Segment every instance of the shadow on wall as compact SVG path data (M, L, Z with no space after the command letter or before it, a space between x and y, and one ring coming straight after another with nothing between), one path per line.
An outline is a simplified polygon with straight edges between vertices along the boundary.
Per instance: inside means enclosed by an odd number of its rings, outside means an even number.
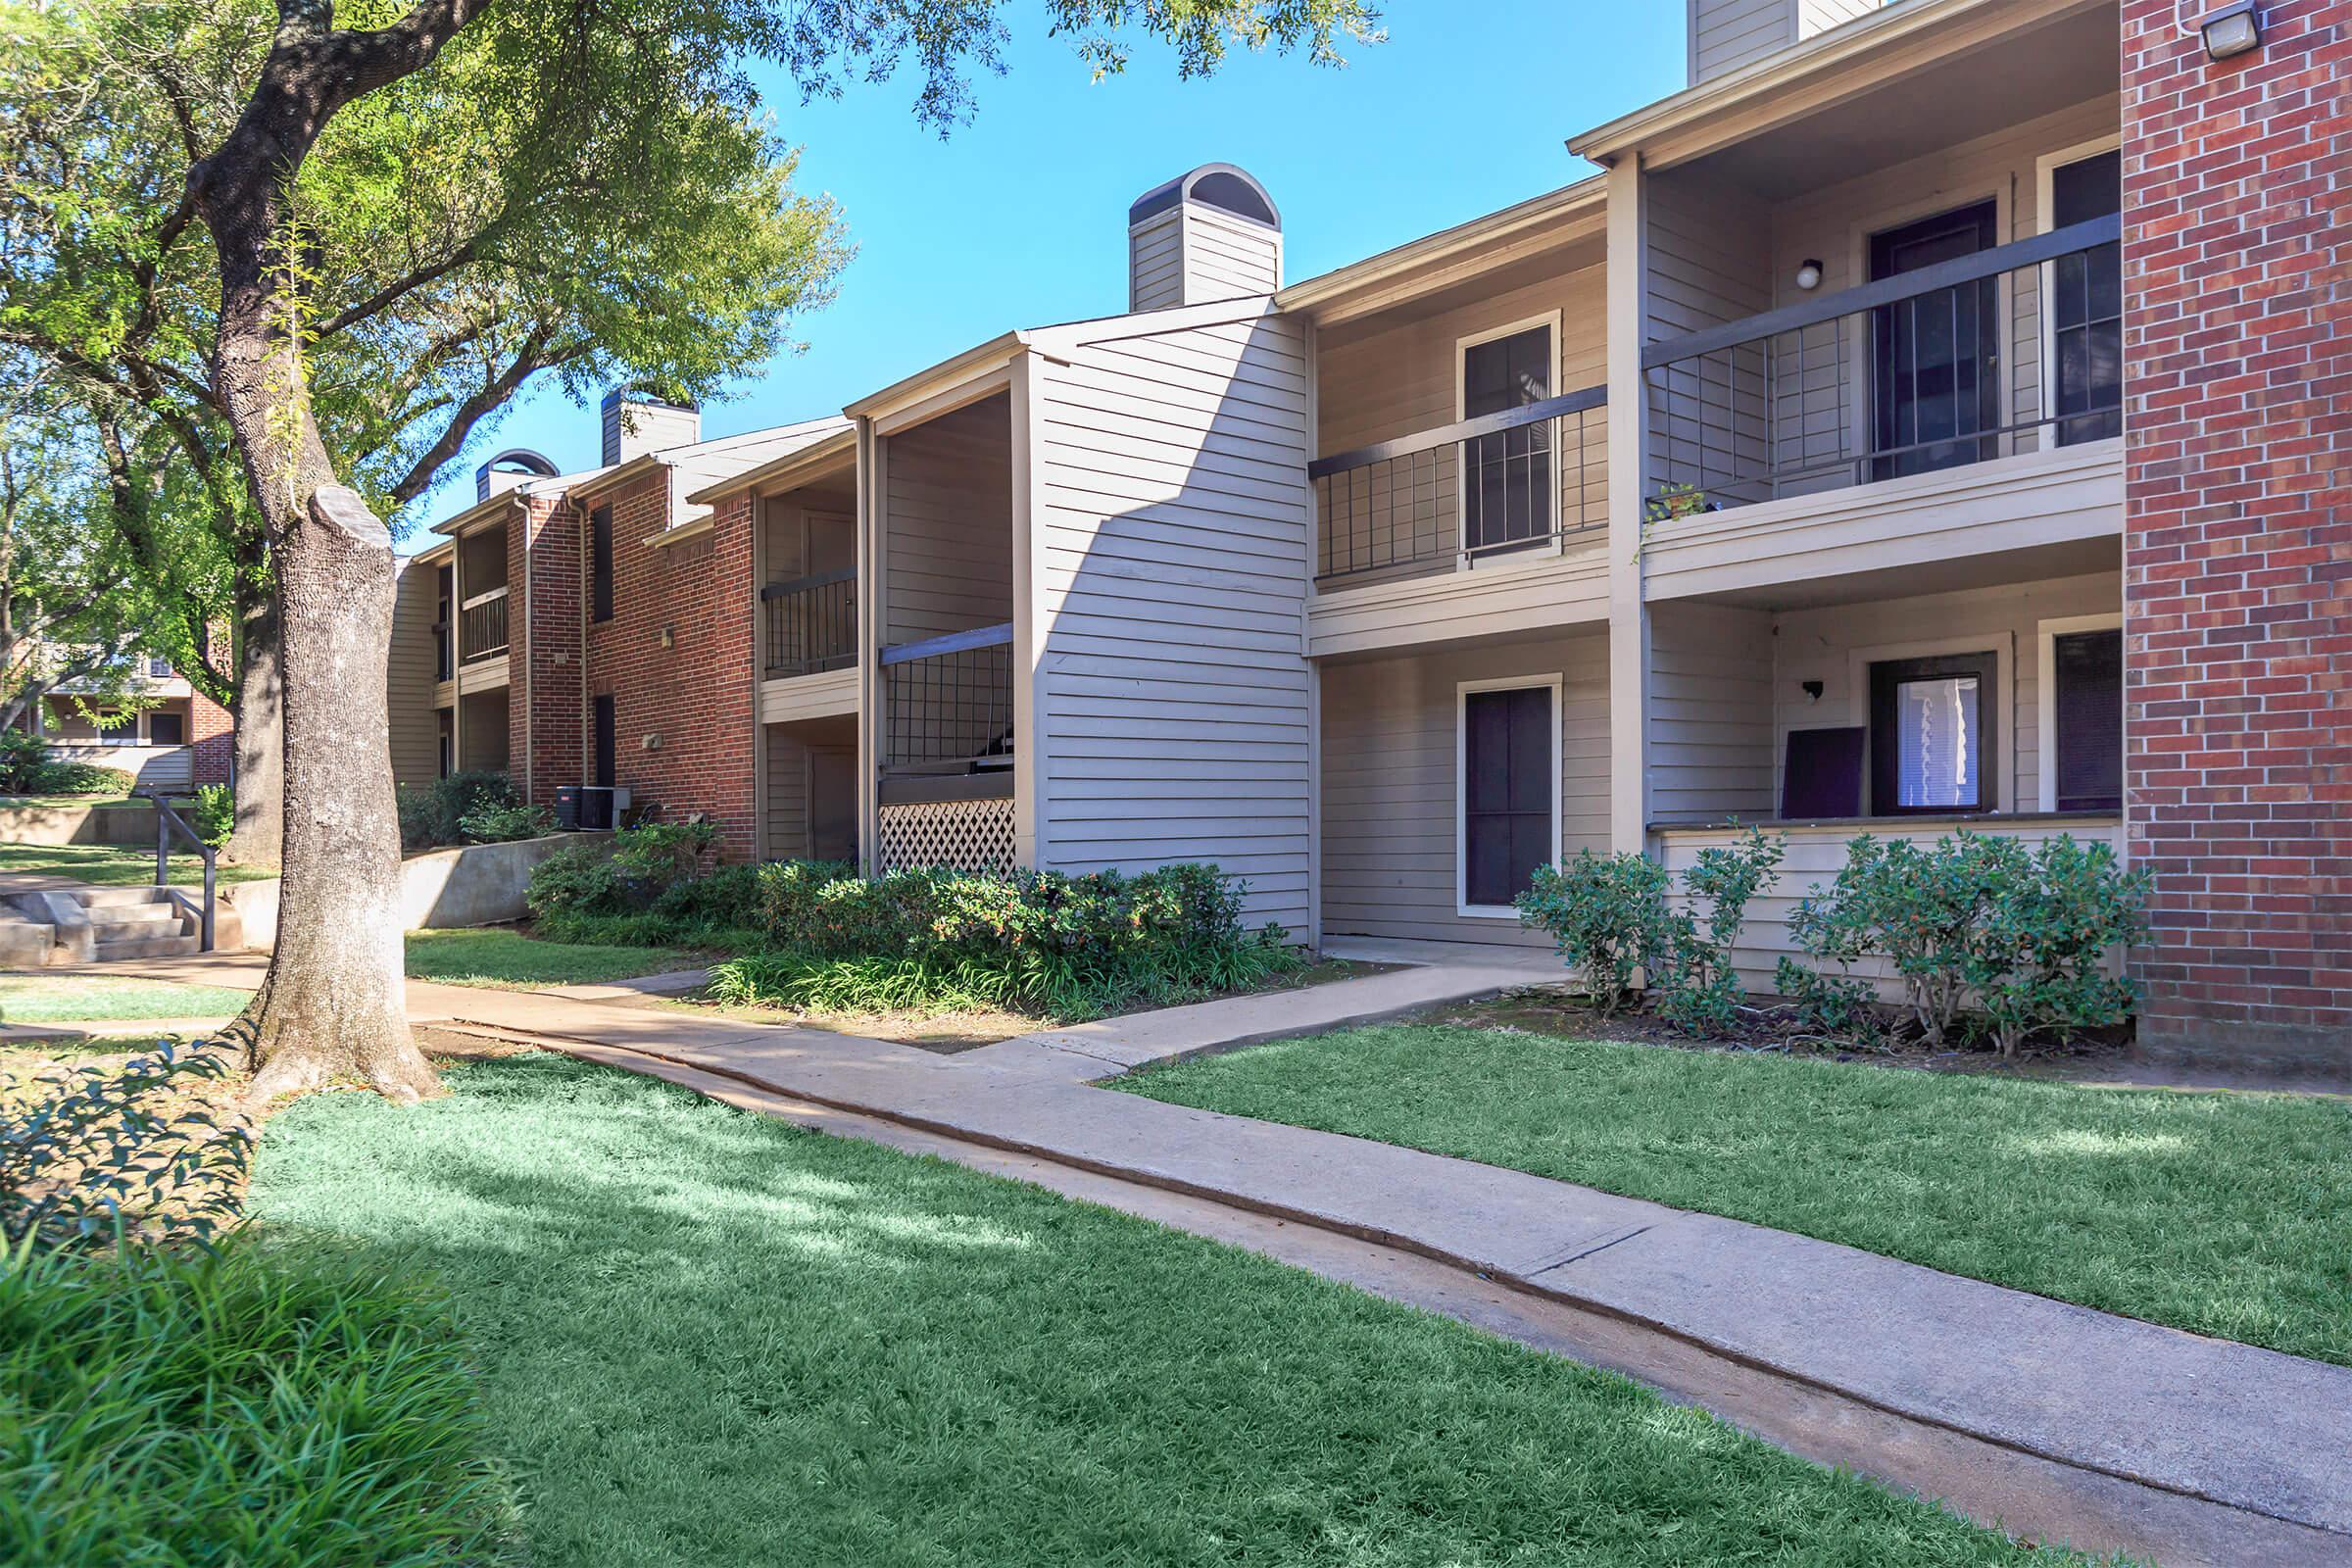
M608 840L610 833L564 833L533 839L430 851L403 859L402 921L404 930L466 927L519 920L528 912L525 898L532 870L551 855L581 839ZM244 946L264 951L274 944L281 882L273 879L226 888L220 896L242 921Z

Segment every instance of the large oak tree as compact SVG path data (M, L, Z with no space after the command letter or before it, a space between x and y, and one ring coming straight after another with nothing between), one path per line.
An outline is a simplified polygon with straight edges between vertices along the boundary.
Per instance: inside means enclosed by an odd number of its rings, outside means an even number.
M102 0L35 8L11 0L12 37L40 33L41 87L0 105L8 172L11 232L31 236L8 261L0 333L78 374L96 401L125 408L187 467L240 559L238 582L261 581L282 688L284 876L277 948L249 1018L260 1096L357 1079L399 1099L430 1093L435 1079L406 1026L384 669L393 593L392 542L380 514L422 492L519 384L547 372L584 384L617 369L691 394L767 351L791 309L818 298L840 261L831 209L789 197L790 162L760 128L749 63L779 62L806 93L831 95L914 64L917 117L944 131L972 112L971 78L1002 69L1004 0L417 0L414 3L221 0L179 6ZM1374 37L1361 0L1048 0L1050 22L1098 72L1121 70L1135 35L1172 45L1184 75L1215 70L1228 46L1301 48L1329 62L1342 36ZM91 200L83 191L132 178L146 205Z

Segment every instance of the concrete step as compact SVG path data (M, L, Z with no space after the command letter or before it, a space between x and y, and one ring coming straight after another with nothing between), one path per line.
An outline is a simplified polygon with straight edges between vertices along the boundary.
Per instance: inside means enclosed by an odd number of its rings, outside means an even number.
M108 961L192 956L199 952L201 937L191 934L96 941L93 946L94 961Z
M159 904L139 906L102 906L88 910L90 922L94 929L102 932L117 928L141 928L155 926L177 926L184 918L177 905Z
M167 902L169 897L166 890L149 885L122 887L89 887L73 890L71 896L86 908L92 909L158 905Z

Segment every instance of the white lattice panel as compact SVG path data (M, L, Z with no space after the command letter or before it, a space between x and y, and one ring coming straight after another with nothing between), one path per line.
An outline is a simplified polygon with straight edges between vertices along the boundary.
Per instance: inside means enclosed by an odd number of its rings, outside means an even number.
M969 801L882 806L879 809L878 854L879 869L886 871L910 868L943 867L964 870L1010 869L1014 862L1014 804L1009 798Z

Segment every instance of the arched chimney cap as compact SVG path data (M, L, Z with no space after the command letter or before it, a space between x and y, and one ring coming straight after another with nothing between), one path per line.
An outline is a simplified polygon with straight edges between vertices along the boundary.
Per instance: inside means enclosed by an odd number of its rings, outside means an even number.
M1279 231L1281 226L1278 211L1264 187L1245 171L1230 163L1209 163L1148 191L1130 206L1130 227L1188 200Z
M532 449L511 448L497 453L482 464L478 471L485 473L497 471L520 471L536 477L556 477L560 473L556 464L546 456Z

